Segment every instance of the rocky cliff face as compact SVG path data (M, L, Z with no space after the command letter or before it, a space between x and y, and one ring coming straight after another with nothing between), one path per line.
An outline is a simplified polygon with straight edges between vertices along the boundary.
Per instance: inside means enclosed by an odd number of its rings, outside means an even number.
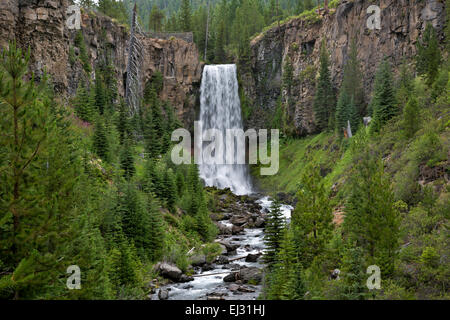
M68 0L1 0L0 7L0 46L5 48L10 40L15 40L21 48L30 48L31 54L31 68L39 78L45 69L51 77L52 82L57 92L66 96L75 94L79 82L85 75L81 64L78 60L74 63L70 56L72 51L76 56L80 52L74 45L74 40L78 30L70 30L65 23L72 12L67 13L67 8L73 3ZM158 70L164 75L164 87L161 94L162 98L170 100L176 109L178 115L189 127L194 120L202 68L195 44L179 39L160 40L143 37L144 55L142 79L143 84ZM123 95L128 54L127 49L129 33L126 27L119 25L108 17L97 14L82 12L81 27L87 50L89 62L94 70L96 65L108 55L115 68L115 74L118 81L118 92ZM92 72L88 76L94 79L96 73Z
M331 57L331 71L335 87L339 88L343 75L343 68L347 59L351 40L355 38L358 48L358 55L363 73L366 99L369 103L374 77L378 64L386 56L397 66L405 59L410 61L416 52L416 42L420 37L428 22L432 23L442 40L445 21L445 6L442 1L434 0L417 1L409 0L385 0L373 1L356 0L352 1L341 1L340 5L326 14L322 14L313 20L298 18L269 30L251 41L252 56L241 77L245 93L253 103L253 112L246 126L260 128L269 124L278 100L285 103L290 100L287 114L295 126L297 134L303 135L315 132L314 115L312 105L315 88L315 81L319 64L319 52L322 41L326 42ZM367 13L367 8L374 3L381 8L381 30L368 30L367 21L372 14ZM293 63L293 79L290 93L282 90L283 66L288 59Z

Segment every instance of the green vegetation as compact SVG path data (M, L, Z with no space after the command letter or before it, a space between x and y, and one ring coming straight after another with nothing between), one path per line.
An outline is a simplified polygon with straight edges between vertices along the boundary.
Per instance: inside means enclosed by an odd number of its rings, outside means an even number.
M314 106L313 106L315 114L316 125L320 131L330 128L334 128L334 121L336 103L335 102L335 94L331 78L329 67L329 54L326 47L326 43L324 41L321 46L319 77L317 81L316 91L314 99Z
M323 132L317 135L300 139L284 138L280 147L280 167L278 175L261 177L255 174L261 188L275 196L279 193L287 193L297 204L290 223L279 232L278 254L272 258L273 264L269 271L263 297L274 299L449 299L449 263L444 257L450 245L447 234L450 205L450 188L446 179L448 172L448 152L450 145L449 86L449 63L445 61L439 65L433 83L426 73L414 79L404 63L395 82L389 62L385 60L379 66L370 107L374 115L372 123L367 127L361 127L351 139L343 139L339 133ZM356 62L349 62L342 87L336 113L336 126L341 126L355 114L355 127L361 119L354 102L357 92L351 93L358 83L353 80L357 74ZM381 269L381 290L368 290L366 268L375 264ZM340 269L339 281L332 277L331 270Z
M29 56L12 44L0 56L0 108L3 115L1 122L0 173L2 181L0 192L0 297L10 299L143 299L148 294L146 285L155 275L152 269L153 264L164 259L177 265L186 273L189 265L187 254L190 248L206 244L209 261L217 255L217 245L207 244L214 239L217 231L209 216L209 195L204 192L195 165L175 166L170 160L171 141L158 140L159 148L151 153L142 155L145 146L144 129L149 126L154 137L165 137L177 125L171 105L159 99L155 92L160 86L159 76L153 76L148 101L144 101L144 114L151 114L159 123L145 122L144 115L131 116L123 102L117 101L111 90L110 68L106 66L96 69L96 82L82 81L72 107L58 105L45 80L38 84L27 80ZM67 277L66 269L71 265L78 265L81 270L81 290L67 290L65 285Z

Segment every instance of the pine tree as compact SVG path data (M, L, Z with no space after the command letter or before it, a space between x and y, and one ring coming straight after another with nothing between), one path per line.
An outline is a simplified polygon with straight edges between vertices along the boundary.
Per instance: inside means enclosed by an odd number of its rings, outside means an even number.
M108 111L114 111L114 105L116 101L118 93L117 84L117 77L114 66L111 62L110 54L105 54L105 60L100 67L104 85L105 93L106 106Z
M352 132L356 132L358 128L359 122L359 116L357 115L357 111L352 97L348 94L346 90L342 90L339 96L338 103L336 109L335 119L336 131L338 132L339 136L343 136L344 129L347 129L348 121L350 121L351 128Z
M190 0L182 0L181 4L180 13L180 25L181 29L185 32L192 31L192 24L191 26L192 16Z
M412 93L414 92L413 76L407 63L403 62L399 69L400 69L400 74L396 84L396 100L398 104L399 111L402 111L408 102Z
M162 153L163 149L163 143L162 139L164 135L164 126L165 124L161 109L161 103L157 97L155 88L148 89L148 94L144 98L150 105L150 110L146 110L144 117L144 135L146 150L150 157L154 158L158 156Z
M414 136L414 134L418 131L420 123L420 114L417 100L415 97L411 97L406 106L404 109L403 116L403 125L406 138L410 138Z
M344 68L344 76L342 84L341 91L346 91L346 92L354 102L356 113L358 117L355 121L359 124L359 119L366 115L364 93L364 87L362 74L359 61L357 56L358 54L356 40L352 39L350 46L350 51L348 59ZM352 131L356 132L356 128L352 127Z
M164 13L155 5L153 5L153 6L150 13L149 20L149 29L153 31L158 31L156 32L162 31L163 23L163 22L165 18Z
M185 192L186 187L185 184L185 180L184 175L181 171L177 171L176 178L177 192L180 198L182 197L182 196Z
M118 291L125 286L132 286L130 287L138 286L142 280L142 277L140 273L141 262L137 254L136 249L132 243L121 234L118 234L116 238L117 245L112 248L108 255L109 256L110 272L110 277L117 290Z
M119 106L119 115L117 123L117 129L119 133L119 138L120 144L123 144L125 141L130 135L130 122L128 114L128 109L123 99L121 99Z
M102 160L108 161L109 150L109 146L108 144L106 128L105 129L104 121L99 117L96 122L94 131L93 140L93 147L94 151L98 157L99 156Z
M343 291L342 298L348 300L364 300L367 296L367 288L365 283L366 279L366 274L364 273L366 265L365 265L363 252L361 248L355 245L347 247L343 260L343 269L342 267L343 278L342 280L344 285L342 289Z
M175 212L175 204L177 200L178 195L177 194L177 188L173 171L171 168L167 169L164 176L165 192L167 207L171 212Z
M224 63L226 60L225 46L226 36L225 32L226 32L224 19L222 19L219 24L218 30L217 33L216 42L215 40L214 62L218 64Z
M335 102L335 96L330 74L329 65L329 55L326 46L325 42L323 42L321 47L320 62L320 71L319 78L317 82L316 90L313 107L315 114L317 128L321 131L325 130L329 127L329 123L330 119L333 120L334 116L336 103Z
M285 220L280 209L280 204L276 199L273 203L269 212L267 215L264 238L264 242L266 246L266 250L264 256L264 260L267 265L269 269L273 267L278 262L277 255L282 243L283 230L285 225Z
M121 168L124 172L124 176L128 181L132 178L135 173L134 159L133 154L133 150L131 142L128 138L124 143L120 157L120 166Z
M299 261L303 268L307 268L313 260L315 256L323 252L325 246L331 238L333 226L332 223L333 216L329 198L324 186L321 181L319 168L309 168L301 179L300 189L297 194L298 202L292 216L292 224Z
M84 81L80 81L80 84L78 88L76 97L75 98L75 112L78 117L84 121L88 122L92 122L94 117L94 112L89 93L86 89L85 86Z
M79 52L80 52L79 56L84 70L88 75L92 72L92 68L90 63L90 59L86 48L86 45L83 34L81 30L79 30L76 35L74 41L74 45L79 48Z
M86 181L81 160L80 142L72 130L68 112L54 102L45 77L41 78L41 82L38 86L33 79L27 80L29 53L25 55L16 46L14 42L0 54L0 109L2 116L0 120L0 153L2 160L0 164L0 195L0 243L1 269L7 271L0 274L0 297L9 299L62 298L80 297L86 299L111 297L108 292L108 279L104 274L102 240L97 229L92 223L86 224L92 212L80 210L83 205L80 199L87 198L86 193L81 192L80 181ZM66 270L70 264L79 264L84 270L83 279L94 282L86 282L76 295L62 286L54 285L56 280L67 277ZM84 250L91 245L91 251ZM96 280L102 282L93 286ZM65 262L61 263L62 256Z
M425 30L422 40L417 42L416 68L419 75L424 75L427 85L430 86L433 84L439 73L439 67L442 59L440 51L437 37L436 32L432 25L428 23Z
M149 253L148 257L150 261L158 261L161 257L163 253L164 239L165 230L164 229L164 222L159 209L153 199L149 199L149 204L148 212L149 218L149 231L148 235L149 241L147 248Z
M395 97L393 79L390 63L385 59L380 65L376 75L373 96L370 109L373 113L373 120L370 129L372 133L379 132L382 127L393 117L398 113L397 103Z
M356 245L362 248L369 264L377 264L381 269L383 274L390 275L393 271L399 237L399 215L394 206L394 199L389 180L385 177L382 163L373 159L368 152L364 152L361 160L356 167L357 171L350 182L351 192L345 208L346 217L344 221L344 229L350 240L356 242Z
M105 93L105 88L103 82L101 78L101 72L97 69L95 73L96 75L94 91L95 93L95 105L99 113L99 114L103 115L105 108L106 103L107 101Z

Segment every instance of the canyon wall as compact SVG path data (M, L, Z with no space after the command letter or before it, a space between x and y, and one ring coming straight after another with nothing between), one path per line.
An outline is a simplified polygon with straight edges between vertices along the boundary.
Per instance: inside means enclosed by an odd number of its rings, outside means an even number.
M360 0L344 1L328 13L323 12L312 19L296 18L269 30L253 39L251 43L251 57L249 63L242 68L241 77L243 88L252 105L251 115L247 121L246 127L259 128L268 126L273 118L277 102L288 106L286 112L298 135L304 135L316 132L313 108L312 108L319 60L320 44L325 41L330 54L331 72L335 87L339 88L343 75L343 68L347 59L351 40L355 38L364 79L366 102L370 102L370 95L376 70L381 60L386 56L396 69L405 58L409 63L416 53L416 43L423 32L427 23L431 23L437 31L441 42L443 38L443 28L445 24L445 3L438 0L415 1L411 0L382 0L374 1ZM370 5L378 5L381 10L381 30L371 30L367 28L367 21L371 14L366 11ZM283 66L289 58L293 67L292 89L289 93L282 89Z
M72 59L71 52L77 57L81 52L73 43L78 30L68 28L66 21L73 12L67 12L67 8L74 3L68 0L1 0L0 7L0 47L7 47L10 40L15 40L22 49L30 49L31 56L30 63L31 70L39 77L46 71L50 76L56 92L66 97L74 96L81 78L86 77L79 59ZM143 44L143 62L142 83L146 82L158 69L163 75L164 87L161 93L161 98L171 101L174 106L179 117L188 127L194 122L202 69L203 65L199 61L198 51L194 43L175 38L166 40L149 38L142 35L141 40ZM93 70L107 55L114 66L115 77L118 81L118 92L123 96L128 54L127 49L129 38L129 32L126 26L120 25L110 18L97 13L89 12L82 10L81 19L81 29L86 45L89 63ZM95 72L91 72L86 76L95 79Z

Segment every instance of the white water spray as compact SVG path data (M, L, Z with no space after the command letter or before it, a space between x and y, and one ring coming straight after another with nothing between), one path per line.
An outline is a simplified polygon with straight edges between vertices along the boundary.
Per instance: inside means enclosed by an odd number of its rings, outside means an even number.
M242 122L240 102L238 92L238 85L235 65L209 65L204 67L201 85L201 97L200 120L202 123L202 134L204 135L208 129L216 129L221 131L224 138L227 129L242 129ZM247 165L243 164L199 164L200 177L205 181L206 186L214 186L221 189L230 188L235 194L241 195L253 193ZM236 154L236 150L226 150L226 145L224 141L225 149L223 153L225 155L230 152ZM200 150L206 147L204 143Z

